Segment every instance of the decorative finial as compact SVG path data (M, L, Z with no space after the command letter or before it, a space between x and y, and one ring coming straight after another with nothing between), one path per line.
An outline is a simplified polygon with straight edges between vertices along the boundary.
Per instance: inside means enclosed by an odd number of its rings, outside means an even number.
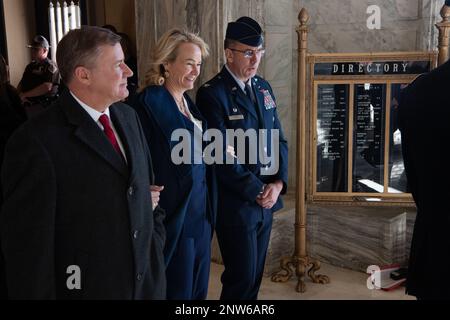
M444 5L441 9L440 14L443 19L442 23L443 22L448 22L450 15L450 6Z
M302 8L298 16L298 20L299 20L301 25L306 25L309 19L309 15L306 9L304 8Z

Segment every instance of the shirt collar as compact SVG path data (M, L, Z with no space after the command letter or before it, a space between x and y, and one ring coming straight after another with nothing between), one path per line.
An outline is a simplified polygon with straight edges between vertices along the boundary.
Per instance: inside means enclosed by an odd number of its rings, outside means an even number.
M78 98L75 95L71 90L70 92L73 97L81 106L91 117L95 122L98 122L101 115L106 114L110 119L110 115L109 108L107 108L103 113L99 112L93 108L83 102Z
M232 76L239 86L244 93L245 93L245 82L244 82L236 77L235 75L230 69L226 63L225 66L225 67ZM252 78L250 78L248 82L248 83L251 89L252 86Z

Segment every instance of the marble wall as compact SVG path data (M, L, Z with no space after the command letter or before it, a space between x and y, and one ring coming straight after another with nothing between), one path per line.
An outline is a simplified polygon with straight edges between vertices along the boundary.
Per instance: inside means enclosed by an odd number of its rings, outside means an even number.
M184 28L190 31L198 33L210 45L210 57L204 63L201 75L197 81L197 87L201 84L206 81L219 71L223 60L222 54L223 48L223 1L191 0L174 0L170 1L152 0L135 0L137 47L139 74L140 81L144 78L145 71L148 69L148 57L152 48L161 35L166 31L174 27Z
M439 12L445 0L328 0L324 1L306 0L299 0L299 5L308 9L311 17L310 24L310 40L309 47L311 52L334 52L403 51L426 50L435 49L437 45L435 22L440 21ZM377 5L381 10L381 30L368 30L366 21L369 16L366 11L370 5Z
M415 217L415 212L410 208L396 208L386 207L382 209L374 207L365 207L310 205L307 211L307 247L308 255L313 258L325 263L358 271L366 272L368 265L374 265L383 266L397 264L404 266L408 264L411 239ZM291 256L294 251L294 238L295 200L288 196L285 200L285 208L274 214L273 226L266 259L265 270L265 275L268 276L280 270L280 259L287 256ZM218 250L213 256L219 261L218 256Z

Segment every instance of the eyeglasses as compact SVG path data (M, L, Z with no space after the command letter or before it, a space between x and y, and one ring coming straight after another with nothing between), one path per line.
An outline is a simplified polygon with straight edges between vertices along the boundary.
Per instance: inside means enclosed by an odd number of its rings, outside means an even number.
M265 49L260 49L254 50L250 49L246 50L240 50L232 48L228 48L229 50L234 51L240 52L243 53L245 58L252 58L255 54L258 56L263 56L265 52Z

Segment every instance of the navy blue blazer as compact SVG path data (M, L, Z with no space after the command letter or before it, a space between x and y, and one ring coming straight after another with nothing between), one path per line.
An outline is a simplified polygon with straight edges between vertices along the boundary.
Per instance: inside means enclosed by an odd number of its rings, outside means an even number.
M166 229L165 261L167 265L175 249L182 230L190 197L195 195L191 194L193 182L192 177L192 164L174 164L171 158L172 148L180 142L171 140L172 133L177 129L187 128L180 112L173 97L165 87L156 85L148 87L138 95L133 105L140 118L147 140L150 151L154 153L153 161L156 184L166 187L161 193L159 205L166 211L165 225ZM207 166L207 180L208 194L207 217L213 227L215 223L217 200L216 202L217 193L213 166ZM207 127L205 119L201 115L189 96L185 94L189 109L195 118L201 120L204 133Z
M252 87L257 103L257 109L241 89L225 66L220 73L201 87L198 91L196 99L197 105L203 116L207 119L209 127L218 129L224 134L226 129L241 129L245 131L249 129L267 129L269 142L271 137L270 129L279 129L279 168L276 173L269 175L261 175L262 165L258 156L257 163L221 165L215 166L218 177L219 187L217 226L245 225L257 223L263 219L263 210L255 201L264 184L279 180L283 181L282 195L286 192L288 176L288 148L277 113L275 99L272 89L267 81L258 76L252 77ZM282 208L282 201L280 197L271 210L272 213ZM256 146L247 145L245 158L249 160L249 151ZM272 154L270 142L267 147L268 155Z

